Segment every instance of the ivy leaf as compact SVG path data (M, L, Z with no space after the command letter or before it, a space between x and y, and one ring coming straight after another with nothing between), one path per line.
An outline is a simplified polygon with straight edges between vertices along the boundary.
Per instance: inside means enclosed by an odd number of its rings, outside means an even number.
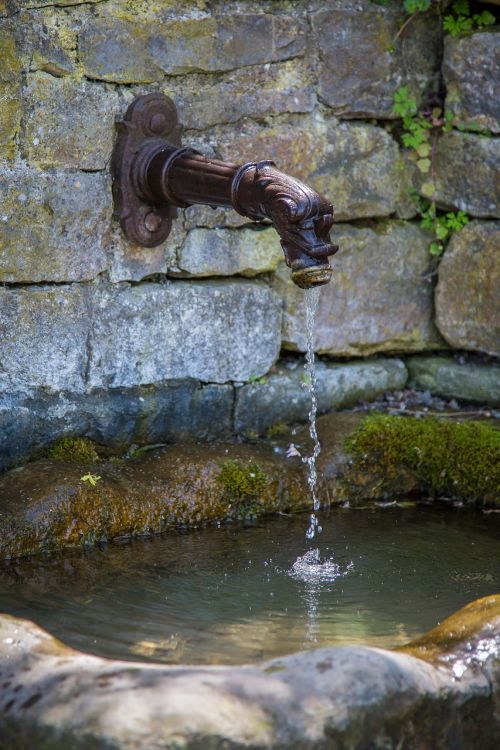
M426 197L431 199L434 194L435 190L435 186L433 182L427 182L422 184L421 189L421 193Z

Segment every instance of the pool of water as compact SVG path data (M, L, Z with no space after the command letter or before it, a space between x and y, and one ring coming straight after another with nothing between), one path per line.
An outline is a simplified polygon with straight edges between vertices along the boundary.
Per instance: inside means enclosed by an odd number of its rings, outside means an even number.
M260 660L314 647L357 643L390 648L419 636L466 603L500 590L500 515L421 505L365 509L337 509L320 515L323 532L310 542L305 539L307 515L282 516L241 525L228 525L180 532L56 556L11 562L0 569L0 611L32 619L67 644L85 651L114 658L151 659L172 663L234 664Z

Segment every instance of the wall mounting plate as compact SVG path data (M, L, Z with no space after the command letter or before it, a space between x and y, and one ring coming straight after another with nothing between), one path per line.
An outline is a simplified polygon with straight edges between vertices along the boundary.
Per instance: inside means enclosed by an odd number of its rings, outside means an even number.
M151 93L136 98L129 107L123 119L117 123L118 136L113 153L111 165L113 183L114 217L119 220L126 237L131 241L142 246L151 247L159 245L168 237L173 219L177 215L175 206L164 203L157 205L139 191L135 177L139 152L167 143L177 149L181 144L181 128L175 106L172 100L159 93Z

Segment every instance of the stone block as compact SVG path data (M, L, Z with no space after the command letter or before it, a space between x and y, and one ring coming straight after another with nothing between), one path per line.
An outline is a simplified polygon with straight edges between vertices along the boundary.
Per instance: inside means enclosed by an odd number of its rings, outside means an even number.
M214 128L213 139L222 158L238 163L255 160L272 159L280 169L306 182L333 201L336 218L340 220L390 215L396 212L404 190L409 183L411 171L407 169L400 156L396 142L384 129L373 125L339 123L334 118L324 119L319 115L312 117L294 118L287 122L275 122L266 128L244 120L236 133L234 127Z
M193 72L219 72L247 66L290 59L302 53L305 47L305 27L301 22L290 16L265 13L227 13L194 18L170 19L160 23L127 20L114 18L90 18L82 31L80 39L81 56L85 75L90 78L119 83L146 83L161 79L163 74L178 75Z
M467 128L472 126L476 128L489 130L496 133L500 132L500 103L498 95L498 82L500 78L500 35L494 31L483 31L471 35L456 37L447 35L445 39L443 65L443 73L447 91L446 108L453 113L454 119Z
M222 383L232 380L243 381L268 371L278 356L280 345L280 312L279 301L271 289L254 282L206 281L178 281L165 284L148 283L137 286L121 285L95 290L93 301L93 321L89 344L88 387L127 387L177 378L192 378L207 382Z
M17 39L22 58L23 72L43 71L53 76L60 77L73 74L77 67L78 30L80 25L72 14L54 11L53 5L22 11L18 14L17 33Z
M452 237L439 266L438 284L436 290L436 323L442 335L452 347L469 350L477 350L500 356L500 321L498 313L498 304L500 297L500 267L498 261L498 255L500 243L500 222L484 222L474 221Z
M226 228L214 229L197 228L190 231L186 241L178 254L176 274L187 276L221 276L240 275L249 277L276 270L283 258L283 253L277 233L272 227L263 228L249 227L236 230ZM170 268L170 274L174 275L174 270Z
M19 55L14 37L14 31L12 22L1 22L0 27L0 157L10 160L14 158L16 151L16 140L20 126L21 118L20 87L21 83L21 68Z
M67 392L51 393L42 388L36 388L24 394L12 393L0 395L0 471L42 449L61 437L85 435L98 442L119 449L133 444L172 443L183 441L210 441L230 438L232 431L233 388L229 385L203 384L195 381L173 381L144 387L93 390L85 394Z
M482 218L500 218L500 143L498 139L453 131L444 135L439 139L436 155L436 200L445 208L462 210L472 216Z
M334 272L330 283L322 287L315 329L314 346L317 352L340 356L363 356L383 351L415 351L440 347L444 344L433 324L433 287L432 278L433 260L428 250L430 235L416 225L399 222L388 222L375 229L345 225L334 225L332 240L340 245L340 251L331 259ZM283 331L283 346L288 349L306 351L305 303L303 292L294 285L284 264L275 276L275 288L284 300Z
M88 287L81 285L68 286L16 288L12 289L0 288L0 349L1 355L0 392L21 392L39 386L56 391L68 389L78 392L84 388L87 359L87 341L90 328Z
M265 382L245 385L236 389L235 428L238 433L256 432L262 435L270 427L279 423L303 422L307 420L311 404L311 396L304 384L304 371L301 366L293 370L283 368L265 378ZM319 413L350 406L360 400L372 400L386 391L404 388L407 381L408 374L405 366L400 359L381 359L357 363L329 365L322 362L316 363L318 409Z
M85 81L76 82L69 78L57 78L42 71L28 76L27 85L24 91L25 127L23 146L28 162L36 166L45 168L60 167L94 170L105 169L109 163L115 138L114 116L123 111L123 103L117 91L103 85Z
M292 60L280 63L257 65L231 71L217 78L194 74L182 79L170 78L162 86L162 90L174 99L177 105L181 122L186 128L201 129L220 123L233 123L244 117L259 117L284 113L311 112L314 108L316 101L311 72L306 62L302 60Z
M148 47L150 39L150 26L140 24L114 18L94 18L90 15L79 36L79 50L84 72L87 78L124 84L153 82L163 78L164 73L156 63Z
M106 256L104 246L107 242L112 209L110 190L104 175L61 171L42 172L23 166L0 169L0 281L7 282L77 281L93 279L106 268Z
M409 386L421 390L426 390L448 399L455 399L479 403L483 405L500 406L500 365L493 363L489 364L469 362L461 363L452 357L435 357L415 356L407 359L406 364L410 375Z
M386 119L395 117L392 110L394 93L403 85L407 85L419 104L428 89L437 90L441 49L441 28L435 14L416 14L404 33L393 43L406 17L402 3L379 4L365 0L330 0L321 4L321 9L312 14L312 24L321 59L318 94L338 117L351 118L369 117Z
M139 281L147 277L158 274L166 274L170 267L176 265L176 254L185 239L186 233L181 218L173 222L171 231L165 242L155 248L147 248L130 242L125 236L117 222L112 223L110 235L106 245L109 267L108 272L110 281L114 282L125 281Z
M311 183L317 190L330 198L334 205L336 219L342 221L354 218L388 216L395 213L401 200L402 194L408 184L409 174L400 157L398 146L389 133L377 126L360 124L342 123L336 126L331 122L328 131L328 143L324 157L311 175Z

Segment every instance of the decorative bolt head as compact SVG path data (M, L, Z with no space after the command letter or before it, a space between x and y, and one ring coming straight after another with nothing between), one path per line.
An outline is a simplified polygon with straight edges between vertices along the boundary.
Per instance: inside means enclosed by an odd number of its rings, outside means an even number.
M157 112L151 118L149 125L152 132L156 134L161 134L165 129L167 125L167 121L165 116L163 113Z
M145 227L149 232L154 233L160 228L162 222L162 218L153 212L149 212L145 217L144 222Z

